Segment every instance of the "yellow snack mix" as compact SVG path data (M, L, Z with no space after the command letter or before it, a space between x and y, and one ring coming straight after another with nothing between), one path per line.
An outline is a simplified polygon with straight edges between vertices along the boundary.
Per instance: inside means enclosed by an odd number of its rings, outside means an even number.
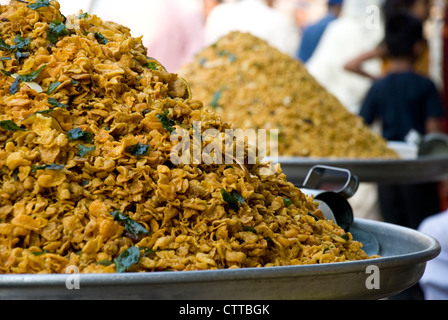
M278 155L283 156L326 158L398 158L396 152L388 147L387 143L380 135L373 133L361 118L351 113L331 94L312 77L301 62L270 46L267 42L247 33L234 31L230 33L199 53L192 62L181 69L178 73L187 79L195 97L218 112L224 120L241 129L278 129Z
M225 137L225 130L231 127L213 111L192 98L186 81L166 71L159 62L148 57L140 38L132 38L128 28L83 12L64 18L56 1L38 0L33 2L12 1L0 10L0 274L64 273L68 267L76 267L82 273L138 272L172 270L194 270L311 264L368 259L360 243L333 222L320 217L316 203L288 181L278 166L271 175L260 175L258 170L266 165L258 160L254 163L212 164L181 163L176 165L171 161L174 147L180 144L169 137L173 131L182 129L192 137L195 123L200 122L202 130L213 129ZM202 147L207 146L208 140L202 140ZM245 144L245 158L249 149Z

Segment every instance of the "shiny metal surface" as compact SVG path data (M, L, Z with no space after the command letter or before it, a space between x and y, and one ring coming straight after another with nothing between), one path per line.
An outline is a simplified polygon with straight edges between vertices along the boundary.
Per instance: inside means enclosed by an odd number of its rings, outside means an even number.
M281 165L283 172L287 177L289 181L299 186L312 167L316 165L324 165L348 169L353 175L357 176L360 182L368 182L398 184L405 184L420 183L440 181L448 177L448 155L434 155L432 156L423 156L416 159L389 160L371 159L361 160L317 158L295 158L281 157L277 160Z
M329 264L263 268L177 272L64 275L0 275L0 299L183 299L187 300L202 299L256 300L275 299L376 299L393 295L417 283L423 274L427 262L440 254L440 245L436 240L417 231L390 224L370 220L356 219L352 229L354 236L362 238L367 252L380 254L382 258L370 260ZM379 288L368 288L376 269ZM73 283L79 283L79 289L67 289L67 283Z
M441 152L419 156L419 148L415 145L403 142L389 142L389 147L395 150L402 158L397 160L379 159L347 159L325 158L287 157L280 157L277 159L272 159L266 158L266 161L272 160L281 164L281 167L288 180L300 187L303 181L307 176L312 168L317 165L330 166L349 170L352 175L357 177L361 183L371 182L375 183L394 184L406 184L421 183L441 181L448 178L448 153ZM433 138L428 141L433 141Z
M306 194L313 195L315 201L319 203L318 207L322 212L326 219L335 221L340 226L347 232L348 232L353 222L354 216L353 211L348 201L357 191L359 184L358 178L352 175L349 170L329 166L315 165L309 172L303 183L300 187L301 191Z
M333 179L337 181L342 179L341 185L336 189L331 189L332 192L339 194L346 199L351 198L356 192L359 186L359 181L357 177L352 175L351 171L344 169L335 167L319 165L316 165L310 169L301 187L302 188L314 190L318 191L323 184L327 183ZM330 179L326 183L325 179ZM321 193L326 190L320 190ZM317 196L316 192L314 195Z

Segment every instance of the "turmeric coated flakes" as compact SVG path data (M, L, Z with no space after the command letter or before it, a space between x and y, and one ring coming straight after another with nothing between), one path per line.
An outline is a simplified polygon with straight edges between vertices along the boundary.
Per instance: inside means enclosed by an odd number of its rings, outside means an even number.
M237 128L244 129L278 129L278 152L279 156L346 158L397 158L397 154L389 148L381 136L371 132L360 117L350 113L336 98L325 90L307 71L303 64L272 47L266 42L248 33L231 32L198 54L193 61L178 72L187 79L196 98L215 109L227 121Z
M70 266L74 266L84 273L97 273L135 271L190 270L290 265L368 259L360 244L331 221L313 219L308 213L316 213L317 205L286 180L280 169L270 175L258 175L261 164L172 164L170 155L176 143L170 140L171 131L181 127L193 136L193 122L200 121L203 130L214 129L223 134L230 127L199 101L193 100L187 84L175 74L168 73L160 63L148 57L140 39L132 38L127 28L86 13L65 17L60 13L57 1L13 2L0 8L0 212L0 273L62 273Z

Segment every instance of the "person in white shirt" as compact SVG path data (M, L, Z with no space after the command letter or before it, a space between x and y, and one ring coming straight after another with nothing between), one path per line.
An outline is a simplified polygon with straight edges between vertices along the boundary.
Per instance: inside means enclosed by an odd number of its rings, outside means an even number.
M427 262L425 271L419 283L424 295L425 300L448 300L448 231L448 211L445 211L429 217L422 221L418 229L420 231L433 237L438 240L441 246L441 253L435 258Z
M224 2L214 7L208 15L205 26L205 41L206 45L211 45L223 36L233 31L248 32L255 36L268 42L270 45L291 56L295 56L299 41L299 32L292 19L287 16L273 7L272 0L267 1L263 0L242 0L234 2Z

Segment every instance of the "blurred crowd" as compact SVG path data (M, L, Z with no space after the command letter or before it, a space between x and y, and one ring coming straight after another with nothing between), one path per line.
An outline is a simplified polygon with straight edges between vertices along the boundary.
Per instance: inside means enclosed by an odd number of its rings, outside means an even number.
M130 27L134 37L143 36L143 40L151 56L161 61L170 72L174 72L193 59L194 55L205 46L213 43L221 36L232 30L246 31L266 40L272 45L307 64L309 71L351 111L358 112L362 101L373 80L359 73L347 68L346 64L355 58L376 48L384 36L384 0L178 0L129 0L123 9L123 2L118 0L60 0L62 12L68 14L76 13L80 10L97 14L105 20L111 20ZM444 17L445 0L430 0L427 5L427 11L424 15L425 33L429 48L428 53L428 63L425 70L441 91L443 87L442 56L442 32ZM378 77L383 69L379 59L370 59L362 63L362 71Z
M448 133L448 50L447 0L127 0L60 0L62 14L68 15L77 13L81 10L130 27L133 37L142 37L144 45L148 48L148 55L157 59L171 72L175 72L193 59L196 53L233 30L248 32L263 39L281 51L303 62L311 74L349 110L362 116L388 140L405 141L409 132L414 131L421 135L436 132ZM442 244L442 253L429 267L422 280L427 298L448 298L448 286L446 274L448 263L446 231L448 224L448 182L421 186L412 186L415 190L404 190L400 187L391 186L379 191L381 208L384 220L414 228L419 228L436 237ZM399 220L397 212L406 206L408 219ZM382 120L381 126L375 127L377 118ZM422 202L420 194L428 194ZM3 5L10 0L0 0Z
M111 20L130 27L132 34L137 37L142 36L149 55L161 61L170 72L175 72L186 63L190 62L198 51L232 30L247 31L265 40L282 51L306 63L309 71L323 86L337 97L350 111L358 113L364 98L374 79L382 74L384 66L378 56L371 55L383 38L385 17L384 0L174 0L129 0L123 9L123 2L118 0L60 0L61 10L66 15L76 13L80 10L98 15L105 20ZM428 47L422 69L434 82L441 93L443 88L443 29L445 4L446 0L431 0L418 10L425 27L424 31Z

